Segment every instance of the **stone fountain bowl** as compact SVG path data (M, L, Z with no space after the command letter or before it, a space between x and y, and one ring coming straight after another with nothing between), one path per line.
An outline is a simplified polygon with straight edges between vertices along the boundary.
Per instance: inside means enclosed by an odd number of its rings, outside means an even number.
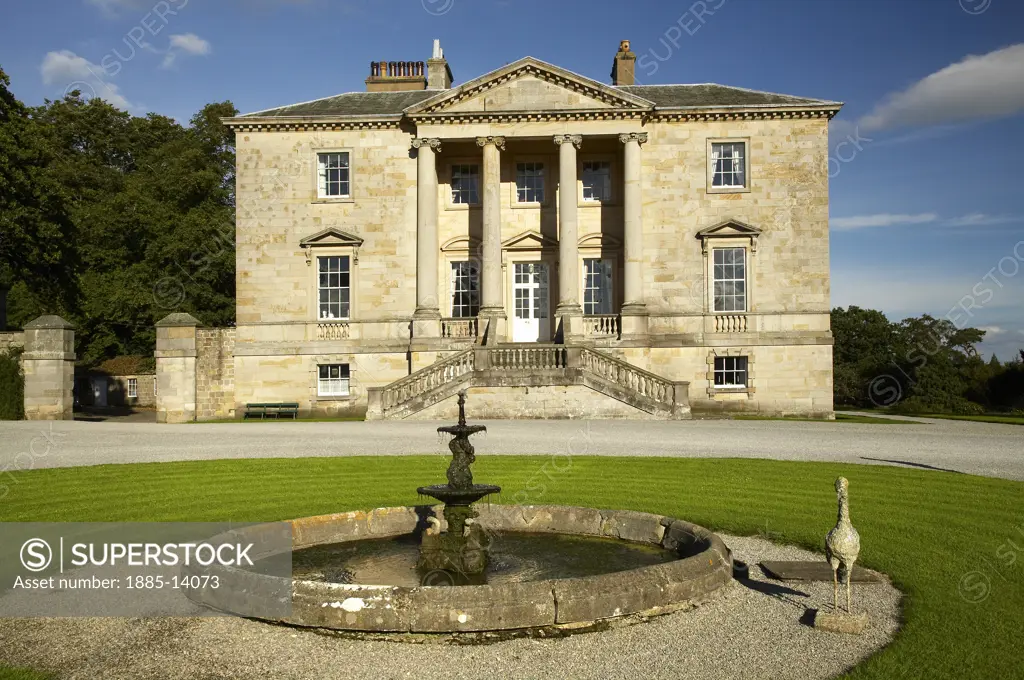
M578 629L595 622L638 614L654 615L686 608L711 598L732 579L732 558L722 539L708 530L680 519L638 512L559 506L488 505L476 508L480 524L494 531L560 534L611 538L658 546L677 553L680 559L645 567L587 577L453 587L425 586L412 587L348 584L293 579L291 612L286 616L261 616L245 606L262 593L280 592L281 579L233 567L188 567L186 575L217 575L220 587L184 591L191 600L213 609L295 626L382 633L449 633L563 628ZM328 544L413 534L429 514L443 522L440 506L382 508L291 520L294 550ZM248 527L235 533L261 544L261 531L272 531L272 525Z
M472 504L491 494L498 493L502 490L500 486L485 484L474 484L464 489L453 487L447 484L438 484L417 488L418 493L435 498L445 504L460 506Z

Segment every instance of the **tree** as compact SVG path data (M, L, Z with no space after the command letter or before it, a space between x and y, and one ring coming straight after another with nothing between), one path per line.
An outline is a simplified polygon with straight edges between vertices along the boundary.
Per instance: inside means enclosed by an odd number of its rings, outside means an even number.
M0 289L6 290L18 283L24 297L32 299L27 312L68 314L75 307L76 291L75 281L78 269L75 246L76 230L70 209L70 196L61 178L53 171L57 154L45 127L32 117L29 110L9 92L10 79L0 68ZM16 314L25 307L24 303L11 306Z

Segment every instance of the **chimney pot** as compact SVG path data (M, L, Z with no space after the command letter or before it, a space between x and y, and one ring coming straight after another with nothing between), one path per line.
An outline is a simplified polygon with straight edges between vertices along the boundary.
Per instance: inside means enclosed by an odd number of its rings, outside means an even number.
M635 84L635 67L636 55L630 49L630 40L621 40L618 51L615 55L613 62L613 67L611 73L612 84L616 86L625 85L631 85Z

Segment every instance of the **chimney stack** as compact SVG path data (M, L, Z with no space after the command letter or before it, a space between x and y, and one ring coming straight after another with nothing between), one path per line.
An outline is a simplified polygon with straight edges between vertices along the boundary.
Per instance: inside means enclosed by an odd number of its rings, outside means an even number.
M444 57L439 39L434 39L433 44L432 56L427 62L427 89L450 89L453 80L452 73Z
M367 92L422 90L426 89L426 78L424 62L398 61L370 62L370 75L365 81Z
M635 67L636 55L630 49L630 44L629 40L622 40L613 62L613 67L611 72L612 84L616 86L623 85L635 85Z

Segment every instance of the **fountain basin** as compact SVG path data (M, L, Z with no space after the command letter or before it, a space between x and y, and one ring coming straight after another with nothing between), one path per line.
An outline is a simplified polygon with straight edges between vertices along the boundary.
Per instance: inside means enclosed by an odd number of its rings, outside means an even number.
M445 504L458 506L469 505L478 501L488 495L501 492L501 487L496 485L482 484L474 484L467 488L461 488L453 487L447 484L438 484L417 488L418 493L435 498Z
M688 607L710 598L732 579L732 559L722 540L704 528L679 519L640 512L559 506L512 506L493 505L477 508L479 525L493 531L560 534L611 538L656 546L675 552L680 559L629 570L583 577L454 587L424 586L411 587L370 584L348 584L292 579L292 611L288 617L265 619L291 625L351 631L403 633L448 633L550 628L575 628L603 620L638 614L653 615ZM428 515L443 520L440 506L384 508L292 520L293 550L364 539L400 536L424 530ZM216 566L197 569L197 573L215 574L220 578L221 588L187 591L190 598L199 603L226 612L237 611L238 592L255 593L270 588L267 581L279 579L236 568ZM242 531L258 542L260 526Z

